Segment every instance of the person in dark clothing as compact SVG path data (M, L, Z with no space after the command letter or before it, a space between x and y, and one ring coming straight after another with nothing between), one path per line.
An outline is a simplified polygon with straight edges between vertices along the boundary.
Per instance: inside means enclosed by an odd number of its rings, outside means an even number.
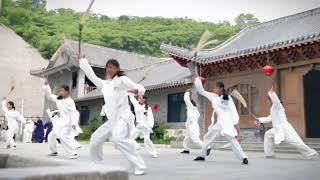
M45 137L45 141L47 144L48 140L48 136L51 131L52 131L53 125L51 121L47 121L44 125L44 129L46 129Z
M44 127L43 122L38 116L37 119L35 122L35 126L36 126L34 131L35 137L35 142L37 143L41 143L43 142L44 134Z

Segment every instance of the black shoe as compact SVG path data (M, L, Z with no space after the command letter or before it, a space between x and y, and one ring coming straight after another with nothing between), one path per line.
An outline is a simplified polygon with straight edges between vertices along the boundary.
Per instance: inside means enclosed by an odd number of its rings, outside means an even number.
M195 158L194 161L205 161L205 158L200 156L199 156Z
M243 165L247 165L248 163L248 159L246 158L244 158L242 162Z
M208 148L207 151L206 155L209 156L211 152L211 148Z
M48 156L58 156L58 154L59 153L56 152L48 154Z
M186 150L184 150L180 153L185 154L190 154L190 151Z

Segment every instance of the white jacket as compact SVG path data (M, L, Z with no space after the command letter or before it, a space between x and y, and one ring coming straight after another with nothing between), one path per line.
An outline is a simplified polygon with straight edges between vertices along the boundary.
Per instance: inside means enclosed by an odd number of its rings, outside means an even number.
M211 101L214 111L217 115L217 122L214 126L215 129L217 129L221 130L221 134L222 136L227 135L233 137L237 136L239 134L238 133L234 126L236 124L238 124L239 120L239 116L237 112L236 108L232 99L230 95L228 101L223 100L221 97L220 98L217 94L205 91L202 85L200 78L196 78L194 83L196 88L199 93L200 94L204 96L209 100ZM212 119L212 124L214 121L214 114L213 112Z
M108 119L107 123L112 124L118 119L127 120L128 123L133 123L134 116L130 110L128 99L128 94L129 96L128 90L134 89L138 89L138 94L142 96L145 92L145 88L136 84L126 76L116 76L112 79L104 80L96 76L94 72L86 59L80 59L79 64L80 68L84 71L87 77L100 89L104 96L105 106L104 110L105 114Z
M139 104L139 103L133 95L129 95L130 100L131 102L134 107L135 115L136 115L137 127L143 127L147 129L151 132L154 125L154 119L152 111L150 106L148 106L148 110L146 110L145 105L143 105Z
M49 85L45 85L43 88L45 95L48 99L56 103L57 108L59 112L61 121L61 126L64 127L70 127L73 125L78 125L79 112L76 109L76 107L74 102L72 98L70 97L63 99L58 100L57 97L58 96L53 94L52 95L51 90Z
M270 110L270 115L266 117L262 117L258 118L261 123L267 123L272 122L275 134L274 141L275 139L275 144L279 144L285 139L285 135L288 130L290 131L294 131L295 134L295 132L291 125L287 120L286 113L285 115L285 110L278 97L276 93L272 91L269 91L268 94L273 104Z
M34 131L34 126L35 126L33 121L32 120L28 120L25 125L24 127L24 131L25 130L31 133Z
M7 122L8 128L14 130L15 132L13 133L18 133L19 129L18 121L20 123L25 123L26 121L24 117L17 111L13 109L9 110L7 107L7 101L5 100L3 100L1 104L2 106L2 110L4 111L5 115L5 119Z
M184 97L184 101L186 105L187 111L187 118L186 125L185 123L187 135L192 137L194 136L198 138L199 138L200 133L200 129L199 126L198 121L200 117L200 113L197 108L197 107L192 104L190 98L190 92L185 92Z

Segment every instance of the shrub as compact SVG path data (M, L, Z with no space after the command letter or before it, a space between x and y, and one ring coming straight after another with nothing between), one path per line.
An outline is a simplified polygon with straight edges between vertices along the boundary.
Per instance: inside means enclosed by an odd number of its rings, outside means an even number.
M92 134L96 129L103 124L101 120L100 120L95 117L93 119L89 120L89 122L87 126L82 127L83 133L82 133L79 135L78 139L83 140L89 140Z
M172 140L164 137L165 132L170 126L166 124L162 123L155 123L153 130L153 134L151 134L151 138L155 144L170 144L171 141Z

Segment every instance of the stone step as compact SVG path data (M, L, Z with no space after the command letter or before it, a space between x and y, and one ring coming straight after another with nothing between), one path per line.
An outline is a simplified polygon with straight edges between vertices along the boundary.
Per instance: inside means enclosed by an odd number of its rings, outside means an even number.
M245 142L241 142L241 147L242 147L244 151L253 151L262 152L264 151L264 147L263 143L259 143L255 142L251 143ZM288 144L284 143L282 143L282 144L274 146L276 152L293 153L298 153L298 151L292 146ZM223 150L231 150L231 148L228 142L226 141L215 141L212 148L214 149ZM310 147L314 149L319 152L320 152L320 143L312 142L313 143L307 142L306 144ZM182 148L182 142L180 141L175 141L171 143L171 147L176 148Z

